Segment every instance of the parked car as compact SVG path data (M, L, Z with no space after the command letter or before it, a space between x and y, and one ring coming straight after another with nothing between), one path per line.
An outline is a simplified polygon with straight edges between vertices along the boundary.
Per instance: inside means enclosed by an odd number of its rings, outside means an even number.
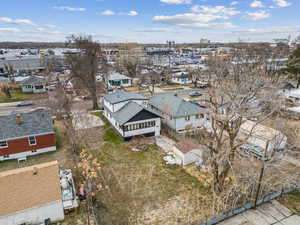
M202 94L198 92L194 92L190 94L190 97L197 97L202 96Z
M240 146L241 151L242 150L248 154L252 155L258 158L263 158L264 156L264 151L261 147L248 144L244 144Z
M33 105L33 102L31 101L23 101L19 103L18 102L17 107L21 107Z

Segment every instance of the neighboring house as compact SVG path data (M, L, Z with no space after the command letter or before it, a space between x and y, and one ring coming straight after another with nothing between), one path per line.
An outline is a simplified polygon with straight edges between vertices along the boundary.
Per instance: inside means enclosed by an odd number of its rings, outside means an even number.
M300 89L292 89L290 90L284 91L283 93L286 99L287 99L293 102L293 103L300 104Z
M177 132L183 132L199 128L202 128L207 125L208 121L206 117L206 110L192 103L182 99L176 96L168 94L162 94L164 95L159 95L150 99L149 102L148 107L155 112L162 116L163 119L163 123L168 124L166 125Z
M110 74L107 79L107 82L106 82L109 88L124 87L128 87L132 86L132 80L131 78L116 72L114 72Z
M172 83L181 84L191 84L192 82L192 81L189 76L188 73L184 72L178 72L180 73L176 73L172 75L171 83L172 81Z
M186 141L177 142L173 150L174 155L179 159L180 159L180 164L186 166L184 165L188 165L192 163L203 163L204 151L205 150L201 149L199 145L194 143L190 140L184 140Z
M54 161L28 167L20 168L3 172L0 173L0 190L1 194L0 209L0 224L7 225L32 224L39 224L44 223L47 219L53 222L64 220L64 212L61 189L58 162Z
M161 120L159 116L148 109L146 107L148 100L143 96L139 94L131 92L127 92L119 90L116 90L115 92L105 95L103 100L104 110L104 115L117 131L124 139L128 139L134 136L159 136L161 127Z
M22 113L7 115L0 116L0 160L19 159L26 158L27 156L39 154L56 150L55 133L53 129L51 116L48 111L38 111L34 112Z
M46 82L45 78L37 76L32 76L26 79L25 79L21 82L22 92L27 93L42 93L47 92L46 87Z
M240 128L239 139L243 139L247 142L252 145L261 147L262 149L266 149L268 145L268 149L269 153L273 151L271 150L278 149L282 149L286 147L287 145L287 137L279 131L272 128L261 125L249 120L248 120L242 124Z

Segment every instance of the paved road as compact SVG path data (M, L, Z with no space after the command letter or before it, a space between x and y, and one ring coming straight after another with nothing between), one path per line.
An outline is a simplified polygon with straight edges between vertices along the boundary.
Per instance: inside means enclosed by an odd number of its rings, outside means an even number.
M9 114L14 111L16 112L20 112L27 111L31 109L32 109L33 106L17 107L17 104L20 102L14 102L12 103L0 103L0 115L4 115Z
M296 215L293 215L291 211L274 199L273 201L264 204L260 206L256 209L252 209L231 218L220 223L218 224L221 225L300 225L300 217Z

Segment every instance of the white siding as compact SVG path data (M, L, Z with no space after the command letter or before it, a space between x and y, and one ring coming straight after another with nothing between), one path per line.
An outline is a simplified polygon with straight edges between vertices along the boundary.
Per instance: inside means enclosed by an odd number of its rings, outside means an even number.
M0 224L3 225L16 225L24 223L30 223L35 224L44 222L45 219L50 218L52 222L60 221L64 219L64 211L63 207L62 202L60 199L59 201L57 201L40 206L32 208L17 212L16 213L4 216L0 216Z
M4 158L4 156L0 156L0 161L13 159L26 158L24 157L35 155L44 153L54 151L56 151L56 146L52 146L52 147L43 148L41 149L37 149L36 152L28 151L14 154L10 154L9 157L10 158Z
M155 133L155 136L159 136L160 135L161 125L160 118L156 118L156 119L143 120L130 123L126 123L125 125L129 125L142 123L146 122L155 121L155 125L154 127L150 127L142 129L139 129L131 131L127 131L124 133L124 137L130 137L134 136L141 135L149 133Z
M114 118L109 115L110 114L105 108L104 111L104 115L108 120L114 127L119 133L122 137L130 137L134 136L141 135L154 132L156 137L160 135L161 125L160 118L151 119L147 120L142 120L130 123L126 123L125 125L128 125L142 123L151 121L155 121L156 126L143 129L139 129L131 131L127 131L123 133L123 131L120 127L119 125Z

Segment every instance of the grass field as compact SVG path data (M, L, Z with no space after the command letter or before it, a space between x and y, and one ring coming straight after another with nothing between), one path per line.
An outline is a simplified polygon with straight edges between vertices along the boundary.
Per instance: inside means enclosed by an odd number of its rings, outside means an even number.
M199 206L201 197L209 195L209 189L203 186L201 182L194 177L188 174L182 167L174 165L166 165L162 158L164 155L155 144L150 144L147 152L134 152L129 149L127 143L122 140L110 126L107 120L100 113L96 113L106 123L102 138L103 142L101 147L91 150L92 155L98 159L102 166L102 171L103 181L109 188L100 195L101 203L99 207L101 218L100 224L149 224L153 225L160 224L175 224L175 220L180 220L182 224L188 224L192 221L200 221L204 219L205 208L199 213ZM169 205L178 205L175 211Z
M29 100L31 98L32 94L23 93L20 89L16 89L16 90L11 91L12 98L8 98L3 94L5 93L0 92L0 103L5 103L16 102L20 101Z

